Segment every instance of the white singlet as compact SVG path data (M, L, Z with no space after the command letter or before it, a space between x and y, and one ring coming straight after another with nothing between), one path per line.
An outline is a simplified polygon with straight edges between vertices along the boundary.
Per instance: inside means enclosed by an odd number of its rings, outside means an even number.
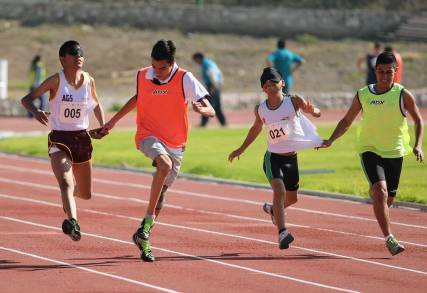
M317 133L316 128L309 119L304 116L301 112L296 112L291 100L291 96L285 94L283 101L277 109L272 110L267 107L267 99L261 103L258 108L258 113L266 128L268 147L268 151L272 153L284 153L293 152L307 148L313 148L321 144L322 140Z
M68 83L62 70L59 74L59 86L55 97L49 101L49 107L51 114L49 118L51 127L54 130L69 131L83 130L89 128L89 114L98 103L92 95L90 77L87 72L83 72L84 80L81 86L76 89Z

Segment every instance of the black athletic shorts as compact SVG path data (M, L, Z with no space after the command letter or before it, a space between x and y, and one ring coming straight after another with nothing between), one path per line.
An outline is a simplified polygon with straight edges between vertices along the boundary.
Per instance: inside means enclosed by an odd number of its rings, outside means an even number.
M395 158L384 158L372 152L365 152L361 154L361 159L362 167L368 180L369 180L371 186L375 183L379 181L386 181L388 195L392 197L396 196L397 191L399 183L403 160L403 157Z
M297 154L286 156L281 155L273 153L266 151L264 158L263 169L266 176L269 182L273 179L281 179L284 183L286 190L291 191L298 190L299 186L299 172L298 167Z
M72 161L72 162L77 164L86 162L90 160L92 155L92 150L93 150L90 137L86 130L72 131L62 131L52 130L48 136L48 150L53 146L55 146L59 149L67 153Z

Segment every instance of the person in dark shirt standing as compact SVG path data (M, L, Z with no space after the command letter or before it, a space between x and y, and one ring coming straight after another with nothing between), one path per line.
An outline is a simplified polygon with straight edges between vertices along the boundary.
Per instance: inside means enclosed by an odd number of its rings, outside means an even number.
M375 42L374 45L372 52L367 54L364 56L358 59L357 64L358 69L361 71L366 72L366 83L367 85L371 84L375 84L377 81L375 71L375 66L377 57L381 52L381 45L379 42ZM363 63L365 63L365 67L364 69Z

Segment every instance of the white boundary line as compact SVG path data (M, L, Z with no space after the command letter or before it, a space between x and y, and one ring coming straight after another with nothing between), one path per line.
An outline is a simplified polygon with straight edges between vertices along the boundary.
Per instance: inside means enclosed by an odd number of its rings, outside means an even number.
M284 275L280 274L272 273L247 267L232 264L220 261L202 257L184 253L162 248L152 246L152 248L165 252L182 256L191 258L210 262L224 266L259 274L282 279L313 286L344 292L359 292L353 290L347 289L326 285L321 283L313 282ZM20 219L9 217L0 216L0 219L7 220L30 225L47 228L49 229L60 230L59 228L47 225L37 223ZM87 233L81 233L84 235L92 237L121 243L126 244L135 245L131 242L122 240L105 236L95 234ZM70 264L70 266L78 268L78 267ZM58 263L64 264L66 263L59 262Z
M364 263L380 266L388 268L400 270L419 274L423 275L427 275L427 272L422 271L399 266L390 265L379 262L372 261L349 256L313 249L301 247L299 246L291 245L291 247L308 252L324 254L325 255L342 258ZM164 225L164 226L193 231L216 235L240 239L262 243L271 244L277 246L276 242L255 238L242 236L238 235L219 232L205 229L189 227L161 222L156 222L157 225ZM0 198L10 199L24 201L45 205L63 207L60 205L55 203L44 201L3 194L0 193ZM106 215L107 216L133 220L139 222L141 218L132 217L104 212L88 209L80 209L80 211L84 211L90 213ZM1 218L8 218L6 217L0 217Z
M45 257L15 249L0 246L0 249L6 251L18 254L27 256L45 261L65 266L77 269L96 274L126 282L156 290L164 292L174 293L180 291L177 291L153 285L143 282L124 277L91 269L84 267L65 262ZM53 226L48 228L54 228Z
M222 185L253 190L270 190L270 186L266 184L256 183L205 176L188 174L183 174L178 175L178 179L193 182L204 183L202 184ZM354 204L370 204L370 199L355 195L313 190L300 189L299 197L306 198L310 198L318 200L344 202ZM152 174L152 170L145 168L137 168L121 167L98 164L94 164L94 167L100 170L122 173L127 173L144 176ZM18 159L22 161L31 161L45 164L48 159L44 157L36 157L28 155L18 154L14 153L0 152L0 157L11 159ZM395 201L392 207L395 208L427 212L427 205L410 202L405 202Z
M197 213L216 215L238 219L245 220L261 222L266 223L270 223L272 220L268 220L225 213L190 208L169 204L165 204L166 207L177 209L185 210ZM384 242L384 238L375 236L365 235L355 233L324 228L320 228L301 224L289 223L288 221L288 225L291 226L322 231L346 235L350 235L358 237L362 237L370 239L377 240ZM94 196L113 200L135 202L146 204L148 204L148 201L139 199L140 198L118 196L102 193L94 193ZM55 190L59 189L55 186L35 183L25 182L15 181L17 180L5 179L0 177L0 182L3 182L20 185L34 187L51 190ZM427 248L427 244L423 244L406 241L401 239L399 241L405 244L421 247Z
M236 202L246 204L250 204L260 206L264 203L251 200L238 199L221 196L214 195L203 193L197 193L189 191L174 189L172 188L167 191L186 196L191 196L210 199L215 200ZM328 216L338 217L355 220L367 221L376 223L376 219L356 216L351 216L342 214L320 211L309 209L292 207L288 207L288 209L303 212ZM149 190L151 186L146 185L128 182L125 183L112 180L107 180L96 178L94 178L93 181L101 183L119 186L132 187L136 188ZM37 174L52 175L52 172L38 170L29 168L17 167L0 164L0 168L8 170L14 170L18 172L29 172ZM391 224L396 225L414 228L427 229L427 226L403 223L391 221ZM15 181L11 179L0 179L1 180L11 180L9 182ZM23 183L15 180L17 184L25 184Z
M271 220L267 220L224 213L190 208L169 204L165 204L166 207L190 211L198 213L207 214L218 215L237 219L255 221L267 223L271 223ZM364 237L370 239L379 240L384 243L384 238L375 236L365 235L355 233L324 228L320 228L301 224L290 223L286 223L290 226L311 229L328 232L346 235L351 235L359 237ZM49 185L35 183L25 182L9 179L5 179L0 177L0 182L4 182L12 184L34 187L45 189L54 190L59 189L55 186ZM148 201L139 199L140 198L118 196L102 193L93 193L95 196L114 200L136 202L141 203L148 204ZM407 244L427 248L427 244L423 244L406 241L399 239L400 243Z

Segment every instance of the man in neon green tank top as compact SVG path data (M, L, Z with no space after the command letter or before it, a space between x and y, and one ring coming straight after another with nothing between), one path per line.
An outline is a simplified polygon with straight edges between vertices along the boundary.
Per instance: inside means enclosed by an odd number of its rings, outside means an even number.
M362 109L362 118L358 131L357 146L365 174L370 184L370 195L372 199L374 213L385 238L386 246L393 256L404 251L404 246L399 243L391 232L390 224L389 209L393 202L396 195L402 167L403 157L411 152L406 114L407 111L415 122L415 143L412 151L416 157L416 160L422 162L424 158L422 149L423 133L423 121L413 95L401 85L393 82L396 69L396 60L392 52L383 52L378 56L375 67L377 80L376 84L368 85L358 91L348 111L338 124L329 139L324 141L321 147L328 147L348 130L354 120Z

